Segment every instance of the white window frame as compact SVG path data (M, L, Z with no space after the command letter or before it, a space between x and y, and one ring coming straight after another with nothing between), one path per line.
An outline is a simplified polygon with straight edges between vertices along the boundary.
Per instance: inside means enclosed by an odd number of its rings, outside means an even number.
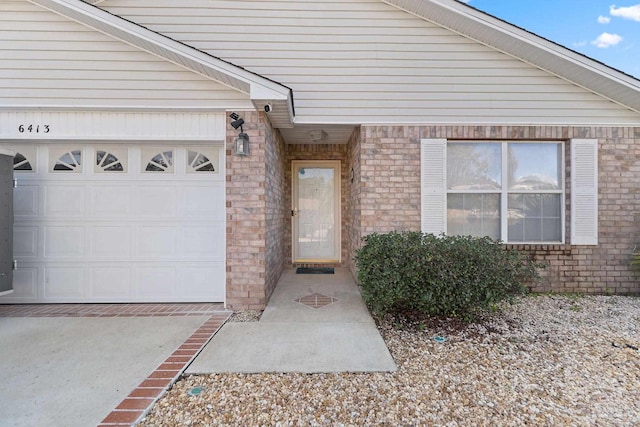
M556 244L565 244L567 215L570 208L571 228L570 245L598 245L598 139L573 139L568 141L547 141L563 144L561 175L562 183L561 242L511 242L511 244L528 244L533 245ZM422 139L421 144L421 230L425 233L441 234L447 232L447 195L449 194L446 181L447 139ZM569 190L565 176L567 143L571 149L570 185L571 202L569 207L566 206L566 195ZM508 236L504 227L508 227L508 220L505 213L508 209L506 202L509 193L504 184L502 189L507 195L500 195L505 202L501 204L502 215L501 220L502 237ZM504 141L503 143L544 143L544 141L516 141ZM450 141L453 142L499 142L503 141ZM506 166L504 157L506 150L502 149L503 160L503 172ZM532 194L547 193L551 191L531 191ZM527 193L522 191L515 191L510 194ZM468 191L459 191L459 193L471 193Z

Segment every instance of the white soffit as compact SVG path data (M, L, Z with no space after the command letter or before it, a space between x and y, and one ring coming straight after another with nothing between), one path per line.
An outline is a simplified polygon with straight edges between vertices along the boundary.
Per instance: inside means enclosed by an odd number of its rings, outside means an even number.
M292 127L294 118L292 91L288 87L253 73L165 36L79 0L27 0L32 3L152 54L249 95L255 106L261 111L267 103L272 104L273 113L268 116L275 127Z
M635 111L640 112L640 80L539 36L455 0L383 0L383 2L391 5L496 49L540 68Z

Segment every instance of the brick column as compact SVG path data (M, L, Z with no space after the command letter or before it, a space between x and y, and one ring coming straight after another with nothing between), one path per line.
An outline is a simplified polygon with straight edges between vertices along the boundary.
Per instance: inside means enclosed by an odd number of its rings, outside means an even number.
M233 309L261 309L266 303L265 284L265 177L264 132L259 122L258 112L237 111L245 121L243 128L250 138L250 156L234 156L234 141L239 132L227 124L226 175L226 276L227 307Z
M234 141L239 132L227 124L226 175L226 283L227 307L235 310L264 308L282 272L283 260L284 219L285 213L282 194L283 190L283 168L284 144L278 131L273 129L263 113L247 111L237 111L245 121L244 132L248 134L250 142L250 155L245 157L233 155L234 149Z

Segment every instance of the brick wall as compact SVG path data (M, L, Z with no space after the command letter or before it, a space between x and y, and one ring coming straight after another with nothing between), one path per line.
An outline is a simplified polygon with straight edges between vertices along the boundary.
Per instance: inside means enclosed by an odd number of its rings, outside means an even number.
M360 158L361 184L361 232L363 236L375 232L383 232L403 230L420 230L420 152L418 128L404 127L363 127Z
M245 121L244 130L250 138L250 155L245 157L232 155L234 140L239 132L228 125L227 134L226 167L226 212L227 228L226 232L227 258L227 306L232 309L263 309L281 273L283 264L282 251L284 235L282 168L284 145L278 132L273 130L263 113L238 111Z
M361 147L361 132L360 128L356 128L350 138L348 145L348 160L347 169L349 172L349 184L350 188L349 201L349 209L350 213L347 223L346 221L347 235L346 245L348 256L347 265L354 276L356 275L355 260L354 262L355 251L360 247L361 241L361 163L360 159ZM353 170L353 179L351 179L352 173Z
M628 265L634 246L640 243L640 132L640 128L613 128L550 126L362 126L360 133L360 215L353 218L358 224L351 225L351 253L355 250L358 237L355 228L359 226L361 235L398 230L420 230L420 139L425 138L443 138L459 140L567 140L574 138L597 138L599 143L599 246L543 245L521 245L516 247L530 252L535 259L545 262L549 266L543 273L544 279L535 290L596 293L640 293L639 277ZM567 166L566 207L566 232L570 236L570 183L571 172ZM355 151L358 141L353 138L350 147Z
M233 141L238 131L228 128L227 171L227 303L231 309L264 308L282 272L282 268L291 265L291 160L341 160L342 264L356 273L353 258L361 243L361 237L374 232L420 229L420 139L425 138L443 138L461 140L567 140L573 138L597 138L599 142L599 246L545 245L513 245L549 265L535 290L598 293L640 293L639 276L628 267L632 250L640 241L640 193L638 184L640 172L640 128L600 128L549 126L363 126L355 131L347 145L308 144L300 145L285 145L278 131L273 130L262 113L241 112L247 124L244 129L251 139L251 156L239 157L231 155ZM566 167L566 231L569 244L571 170Z
M266 236L265 255L266 270L265 285L265 295L268 301L282 273L286 253L285 244L286 240L285 234L286 225L290 223L290 216L285 194L285 144L278 130L272 130L269 124L265 122L265 142L266 146L265 153L266 168L265 207Z

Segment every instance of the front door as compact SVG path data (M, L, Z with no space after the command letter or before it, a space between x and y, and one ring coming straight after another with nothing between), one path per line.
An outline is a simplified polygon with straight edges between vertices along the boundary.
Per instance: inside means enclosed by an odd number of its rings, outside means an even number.
M292 161L292 200L293 260L297 263L333 263L340 262L341 245L340 230L340 161Z

